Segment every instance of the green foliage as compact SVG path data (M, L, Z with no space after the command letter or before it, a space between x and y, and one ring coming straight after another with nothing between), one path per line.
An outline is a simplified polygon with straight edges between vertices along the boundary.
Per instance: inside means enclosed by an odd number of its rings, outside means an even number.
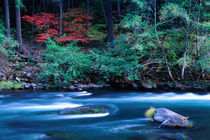
M5 34L5 28L3 27L3 23L0 19L0 68L2 68L6 66L7 64L6 62L10 61L11 63L17 56L16 57L17 52L16 50L18 46L18 45L17 41L11 40L13 39L8 39Z
M184 19L188 24L191 20L185 9L176 4L172 3L168 3L166 4L162 7L162 8L160 12L161 13L160 18L162 20L168 20L166 19L181 17L183 19Z
M143 66L139 64L139 58L138 51L130 46L126 40L125 42L125 38L121 38L123 39L115 40L113 44L108 44L106 49L100 50L92 50L90 54L92 59L95 63L94 68L96 70L102 75L105 80L109 81L110 79L119 78L126 78L130 80L137 80L141 79L140 72L144 67Z
M16 82L11 82L1 81L0 84L0 88L5 89L18 89L24 86L20 83Z
M76 46L72 44L68 44L67 46L60 46L54 42L50 40L49 40L46 45L47 49L46 50L48 53L44 56L46 61L45 63L41 64L41 66L43 70L40 75L41 80L44 82L48 82L48 80L51 86L59 87L70 86L72 81L77 80L81 80L83 81L89 79L87 78L88 76L87 75L91 73L91 71L90 67L92 63L88 58L88 57L85 53L81 52L79 48Z
M145 112L145 117L150 118L152 118L154 116L155 112L155 108L152 107Z

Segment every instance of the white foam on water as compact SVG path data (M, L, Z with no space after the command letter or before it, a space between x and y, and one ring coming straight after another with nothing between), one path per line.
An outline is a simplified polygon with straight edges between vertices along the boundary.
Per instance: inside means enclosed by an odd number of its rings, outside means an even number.
M46 110L53 110L60 109L69 108L73 108L78 107L83 105L76 104L66 103L56 103L58 104L46 105L38 105L28 106L18 108L20 109L31 109Z
M86 91L80 91L82 92L77 92L76 96L91 96L93 94Z
M60 97L64 97L64 95L62 94L58 94L55 96Z
M98 113L96 114L85 114L71 115L64 115L56 117L55 119L73 119L88 118L92 118L101 117L105 117L109 115L109 113Z
M154 101L164 101L181 100L201 100L206 101L210 100L210 94L203 95L193 94L195 93L178 94L171 92L167 92L169 93L161 94L151 94L145 93L147 94L141 94L133 96L126 96L115 98L96 98L86 99L89 101L95 101L100 102L98 101L105 102L123 102L133 102L137 101L137 102Z
M19 110L22 111L20 110L35 111L40 111L55 110L67 108L73 108L78 107L83 105L79 104L65 103L64 103L54 103L56 104L45 105L29 104L16 104L16 106L14 105L6 105L9 107L5 109L10 110L17 110L15 111Z

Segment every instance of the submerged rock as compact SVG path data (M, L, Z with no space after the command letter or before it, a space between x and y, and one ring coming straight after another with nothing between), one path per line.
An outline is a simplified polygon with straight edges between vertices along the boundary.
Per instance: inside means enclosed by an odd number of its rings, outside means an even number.
M60 115L64 115L77 114L90 114L103 113L107 113L108 111L105 107L99 106L95 106L88 105L79 107L73 108L66 108L61 111L60 110Z
M172 128L190 128L192 127L192 123L189 122L186 117L183 116L166 108L151 108L146 112L146 116L150 118L155 122L160 123L160 128L165 128L163 127Z

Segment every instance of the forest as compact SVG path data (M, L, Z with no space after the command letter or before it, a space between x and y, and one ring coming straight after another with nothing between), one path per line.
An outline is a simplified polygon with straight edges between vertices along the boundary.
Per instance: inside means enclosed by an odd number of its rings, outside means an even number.
M208 10L210 3L204 0L101 0L0 0L0 88L5 89L49 88L53 89L58 88L65 88L69 89L82 88L89 88L88 85L94 85L96 87L104 87L109 86L113 87L128 88L130 87L152 89L160 88L189 89L208 89L209 85L210 59L209 46L209 14Z

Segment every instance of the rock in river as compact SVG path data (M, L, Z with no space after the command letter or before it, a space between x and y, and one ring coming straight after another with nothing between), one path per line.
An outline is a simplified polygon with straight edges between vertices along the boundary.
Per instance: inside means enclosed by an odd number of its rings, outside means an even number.
M100 106L86 105L87 106L82 106L74 108L66 108L61 111L60 112L61 115L65 115L76 114L91 114L102 113L106 113L109 111L104 107Z
M166 108L151 108L148 110L147 111L145 115L150 118L155 122L160 123L160 128L165 128L163 127L172 128L190 128L194 125L187 120L187 119L188 118L181 115Z

